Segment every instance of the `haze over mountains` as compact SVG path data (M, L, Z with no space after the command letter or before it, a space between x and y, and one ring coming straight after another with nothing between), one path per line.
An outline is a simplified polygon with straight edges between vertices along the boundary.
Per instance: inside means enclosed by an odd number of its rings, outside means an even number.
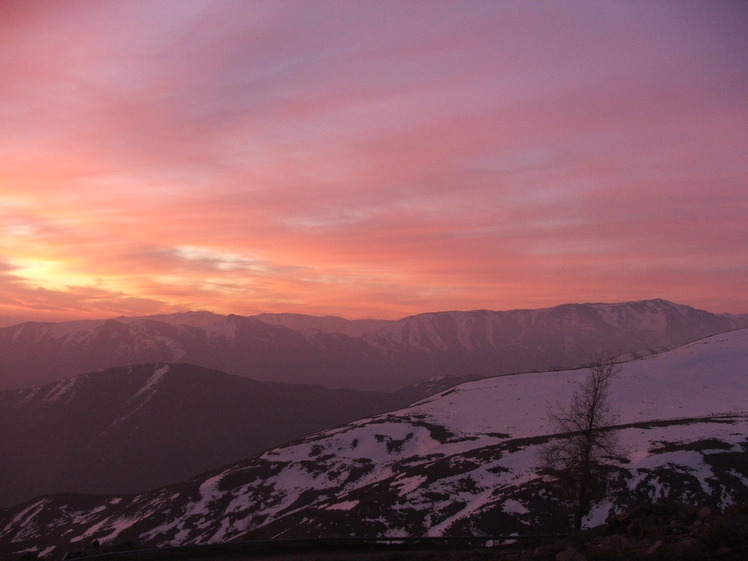
M564 490L539 469L538 451L541 444L557 437L546 416L547 406L567 402L577 382L586 375L585 369L502 376L466 383L400 410L360 420L307 437L181 483L137 495L100 497L64 495L36 499L0 513L0 551L7 553L32 552L41 555L57 555L97 538L105 547L130 540L145 546L223 541L236 538L283 538L336 535L397 536L485 534L565 529ZM611 388L611 403L621 416L615 428L623 443L625 457L606 459L607 495L597 496L585 523L592 526L638 502L656 500L681 501L718 508L748 500L748 370L748 328L710 337L661 354L625 363Z
M748 326L748 317L712 313L661 300L611 304L572 304L536 310L441 312L410 316L396 321L374 320L351 321L333 317L320 318L290 314L264 314L248 317L197 312L159 316L53 323L25 323L0 329L0 389L28 388L95 370L138 363L189 363L259 380L322 385L326 387L392 391L434 376L467 376L475 378L515 372L575 367L599 356L643 356L716 333Z

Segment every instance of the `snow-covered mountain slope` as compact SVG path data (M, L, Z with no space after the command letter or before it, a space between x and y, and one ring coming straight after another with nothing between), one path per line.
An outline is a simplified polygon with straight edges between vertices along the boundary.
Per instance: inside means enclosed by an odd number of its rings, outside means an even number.
M737 328L748 327L741 319L733 316L717 315L659 299L615 304L571 304L536 310L449 312L416 315L398 321L367 336L367 341L391 355L401 355L414 370L430 376L449 373L456 363L461 364L461 373L485 376L522 371L573 368L589 362L596 356L635 358L668 349L703 337Z
M303 314L283 313L263 313L252 317L272 325L280 325L296 331L307 332L319 331L319 332L340 334L352 337L360 337L389 325L392 321L373 319L349 320L335 316L326 316L320 317Z
M234 462L313 432L409 404L408 396L350 390L331 390L316 386L260 382L186 364L149 364L113 368L47 384L30 390L0 390L0 505L7 506L44 494L56 492L99 493L134 493L182 480L209 469Z
M282 538L341 535L383 536L535 533L565 528L564 488L551 481L538 467L539 445L564 435L551 435L546 410L558 401L565 404L586 370L504 376L464 384L405 408L322 432L186 482L139 495L95 498L64 495L38 499L0 513L0 549L7 552L33 551L49 555L77 547L94 538L105 545L128 541L149 545L213 542L238 538ZM609 513L648 500L676 500L718 507L748 499L748 329L717 335L660 355L624 364L611 389L612 405L621 412L617 431L624 447L626 460L606 467L607 493L597 497L585 524L601 523Z
M351 321L332 317L319 318L290 314L263 314L254 317L224 316L203 312L133 318L58 323L27 323L0 329L0 389L28 388L86 372L116 366L157 362L184 362L260 380L293 383L321 384L328 387L391 391L437 376L467 376L475 378L514 372L577 367L600 355L643 356L709 335L748 326L747 318L714 314L660 300L614 304L573 304L538 310L447 312L416 315L396 321L368 320Z

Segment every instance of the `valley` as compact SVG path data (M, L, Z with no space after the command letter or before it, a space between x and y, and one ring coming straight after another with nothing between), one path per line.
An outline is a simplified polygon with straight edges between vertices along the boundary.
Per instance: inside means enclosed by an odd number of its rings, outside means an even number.
M552 433L547 414L549 407L565 402L587 370L581 369L523 373L480 379L443 390L403 408L348 422L267 450L252 457L177 483L134 495L91 496L60 494L36 498L1 512L0 548L7 553L29 551L53 557L94 539L109 546L131 541L145 546L340 536L440 536L559 533L568 528L568 493L538 465L539 450L544 442L565 436ZM718 513L731 505L748 502L748 411L745 406L748 389L748 329L720 333L655 355L623 363L611 389L612 403L618 414L615 430L626 452L619 458L609 458L600 467L604 482L585 520L584 527L594 527L637 505L665 500L707 506Z

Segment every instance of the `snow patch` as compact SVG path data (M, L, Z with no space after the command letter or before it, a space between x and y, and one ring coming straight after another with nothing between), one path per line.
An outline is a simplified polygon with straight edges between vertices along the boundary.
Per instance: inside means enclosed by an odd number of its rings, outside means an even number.
M352 509L358 505L360 501L356 500L349 501L345 501L328 506L325 510L347 511Z
M67 393L75 384L76 380L75 378L69 378L53 384L52 384L47 395L43 399L47 401L53 401L57 400Z
M109 534L104 535L97 538L103 543L110 542L122 532L124 531L141 520L139 517L135 518L120 517L113 519L106 519L107 525L101 526L111 530ZM92 534L87 532L84 536Z
M154 391L155 388L162 379L169 369L169 365L163 365L155 370L146 383L143 387L130 398L131 401L135 400L146 393Z
M29 520L33 519L44 507L48 499L42 499L33 503L16 515L8 526L15 524L21 527L25 526Z
M168 365L164 365L156 368L147 381L139 390L128 399L124 406L126 408L131 408L130 411L115 421L111 426L119 425L137 412L150 400L158 385L170 369ZM132 366L128 373L130 375L132 371Z
M510 499L503 502L502 509L505 513L514 514L526 514L530 512L523 504L518 501L513 499Z
M424 476L416 476L410 477L403 478L396 480L394 485L397 486L399 493L404 494L409 494L423 484L429 480Z
M583 520L583 528L590 528L604 524L612 512L614 507L612 503L608 500L605 500L593 506Z

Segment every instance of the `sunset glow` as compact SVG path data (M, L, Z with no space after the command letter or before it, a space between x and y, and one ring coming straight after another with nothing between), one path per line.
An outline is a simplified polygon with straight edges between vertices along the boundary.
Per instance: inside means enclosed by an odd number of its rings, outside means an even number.
M0 9L0 326L27 320L56 320L150 314L202 309L222 313L290 312L390 319L433 310L538 308L569 302L615 302L659 297L717 312L748 313L748 4L739 1L397 2L131 0L62 2L9 0Z

